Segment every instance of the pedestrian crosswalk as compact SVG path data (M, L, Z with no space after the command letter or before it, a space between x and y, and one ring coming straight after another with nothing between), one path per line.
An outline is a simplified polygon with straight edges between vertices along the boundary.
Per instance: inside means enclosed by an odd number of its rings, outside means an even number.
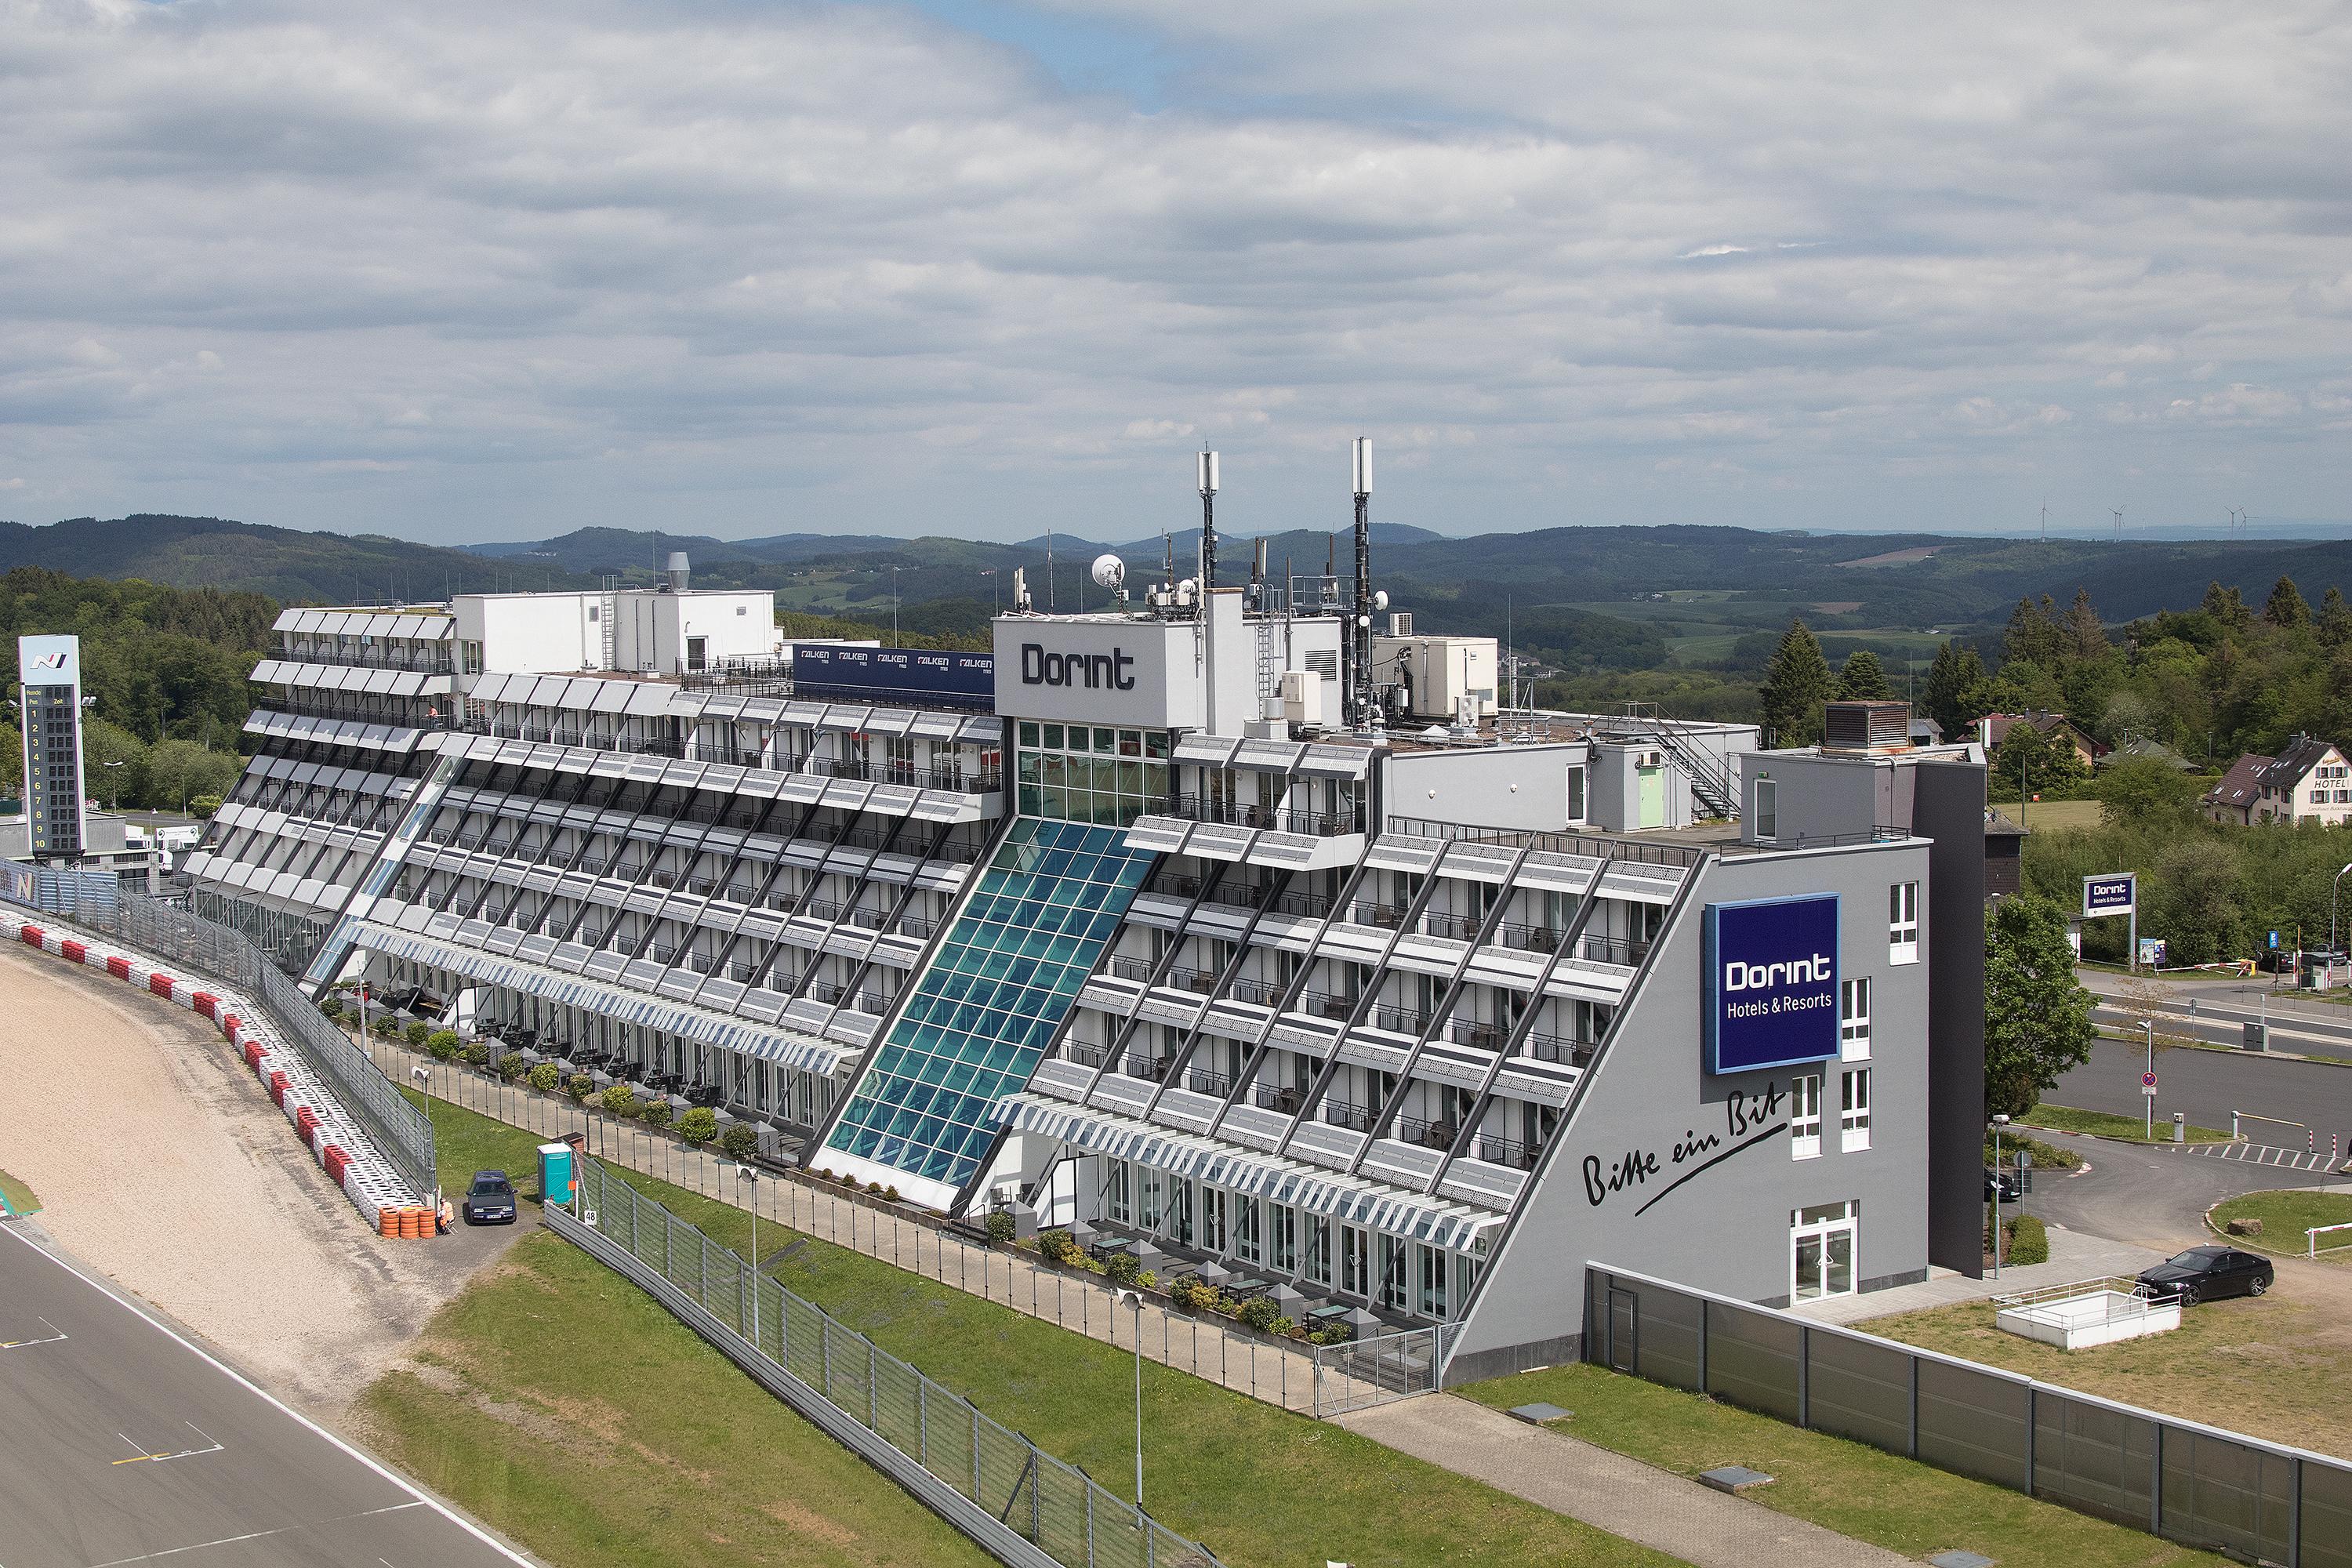
M2239 1142L2186 1145L2184 1152L2193 1156L2257 1164L2285 1170L2324 1173L2331 1169L2331 1152Z

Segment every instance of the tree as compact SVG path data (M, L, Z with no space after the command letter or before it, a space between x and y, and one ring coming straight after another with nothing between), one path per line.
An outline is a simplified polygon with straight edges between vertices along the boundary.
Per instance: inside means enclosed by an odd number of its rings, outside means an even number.
M1858 648L1850 654L1840 673L1837 696L1843 700L1884 700L1891 699L1892 691L1880 660L1868 648Z
M1817 743L1822 737L1824 720L1823 707L1835 690L1835 682L1817 640L1801 618L1793 618L1767 666L1764 683L1759 694L1759 719L1775 746L1789 747Z
M1954 639L1939 647L1922 690L1922 704L1948 740L1960 740L1961 734L1989 710L1982 705L1988 683L1982 660L1973 647L1964 647Z
M2018 1116L2031 1110L2064 1072L2087 1061L2095 1035L2091 1020L2093 997L2074 977L2074 955L2066 941L2066 919L2058 905L2029 892L2000 899L1994 906L1986 929L1986 1106L1988 1112Z
M2025 793L2053 794L2082 782L2088 774L2071 742L2063 735L2052 736L2021 720L2011 723L1990 762L1989 787L2007 799L2007 791L2022 789Z
M2074 657L2084 659L2102 659L2114 650L2086 588L2079 588L2066 616L2066 626L2072 639Z
M2070 638L2053 622L2054 605L2045 597L2039 607L2030 596L2019 599L2005 627L2000 649L2003 664L2024 660L2053 668L2061 661Z
M2263 618L2269 625L2284 629L2305 626L2311 619L2309 608L2291 578L2283 574L2274 584L2263 605Z
M148 784L145 766L149 749L131 731L94 715L86 719L83 728L84 789L87 799L112 807L125 798L137 802L145 798Z
M2131 756L2114 761L2103 771L2100 793L2105 821L2115 826L2142 829L2165 829L2183 827L2195 818L2199 789L2174 766L2156 756Z
M2339 588L2331 584L2325 594L2316 619L2317 636L2323 644L2333 648L2352 641L2352 606L2348 606Z
M2251 616L2236 586L2225 588L2216 580L2210 582L2200 607L2219 625L2229 630L2243 630L2250 625Z

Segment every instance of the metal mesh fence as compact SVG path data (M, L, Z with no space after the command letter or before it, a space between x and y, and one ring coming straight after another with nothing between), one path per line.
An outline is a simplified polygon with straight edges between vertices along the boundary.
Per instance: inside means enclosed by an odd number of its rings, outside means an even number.
M1314 1347L1313 1413L1319 1418L1438 1390L1442 1374L1444 1327L1435 1326L1357 1339L1349 1342Z
M2180 1543L2295 1568L2352 1568L2352 1464L2049 1384L1841 1327L1806 1322L1783 1313L1635 1274L1593 1267L1586 1271L1584 1354L1588 1361L1682 1388L1698 1390L1801 1426L1814 1427L2140 1529Z
M581 1217L589 1226L695 1302L765 1360L1066 1568L1220 1568L1214 1556L981 1412L975 1405L779 1285L596 1161L582 1156L575 1175Z
M62 911L73 922L115 939L154 958L241 989L268 1013L280 1041L324 1081L339 1101L421 1197L437 1191L434 1133L429 1121L341 1030L325 1019L294 983L242 933L170 901L124 892L110 900L87 899Z

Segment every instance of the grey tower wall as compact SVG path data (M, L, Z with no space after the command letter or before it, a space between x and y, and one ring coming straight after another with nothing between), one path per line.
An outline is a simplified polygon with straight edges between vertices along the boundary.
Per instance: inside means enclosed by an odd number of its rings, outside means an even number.
M1926 922L1934 938L1929 946L1928 1251L1930 1261L1975 1279L1982 1275L1985 1035L1984 1029L1985 768L1969 763L1923 763L1917 765L1912 830L1933 842Z

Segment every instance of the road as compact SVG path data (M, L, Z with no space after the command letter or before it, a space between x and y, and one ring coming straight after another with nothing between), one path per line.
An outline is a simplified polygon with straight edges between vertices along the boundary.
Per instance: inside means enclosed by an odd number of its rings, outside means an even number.
M2158 1030L2233 1047L2242 1046L2246 1023L2266 1023L2273 1050L2352 1060L2352 1009L2296 995L2281 988L2237 980L2188 982L2163 980L2151 983L2168 994L2172 1005L2159 1017ZM2119 977L2095 970L2077 970L2078 980L2105 1000L2094 1009L2094 1019L2100 1024L2128 1029L2137 1026L2137 1015L2112 1001L2125 992L2126 983Z
M2332 1134L2340 1134L2346 1152L2352 1153L2352 1068L2252 1054L2177 1048L2156 1053L2159 1089L2156 1102L2159 1121L2168 1122L2175 1110L2185 1112L2190 1124L2228 1130L2232 1110L2310 1127L2323 1152ZM2095 1046L2091 1062L2064 1075L2044 1098L2052 1104L2137 1116L2144 1106L2139 1086L2146 1058L2142 1047L2104 1039ZM2300 1147L2306 1140L2298 1127L2247 1122L2243 1129L2251 1142Z
M528 1563L446 1508L290 1410L42 1245L23 1223L0 1225L0 1561L9 1568L119 1568L159 1562L184 1568L506 1568Z

